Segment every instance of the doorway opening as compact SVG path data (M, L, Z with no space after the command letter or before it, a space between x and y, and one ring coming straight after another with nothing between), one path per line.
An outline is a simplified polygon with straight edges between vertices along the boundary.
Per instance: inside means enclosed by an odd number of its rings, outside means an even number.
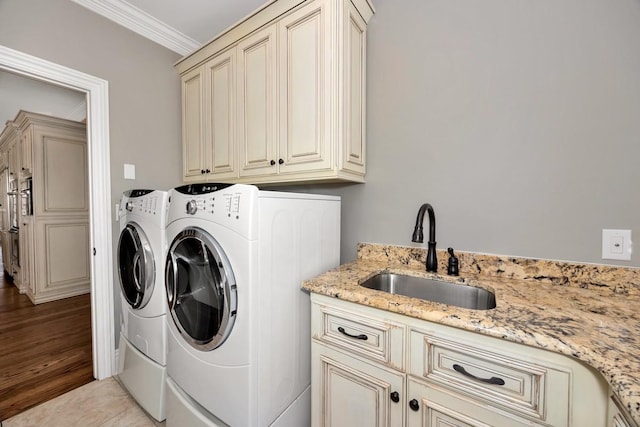
M116 371L115 356L113 281L112 237L110 192L110 164L108 98L108 82L104 80L0 45L0 69L45 82L85 93L87 102L87 133L89 176L90 229L91 267L91 310L93 374L96 379L102 379L112 376Z

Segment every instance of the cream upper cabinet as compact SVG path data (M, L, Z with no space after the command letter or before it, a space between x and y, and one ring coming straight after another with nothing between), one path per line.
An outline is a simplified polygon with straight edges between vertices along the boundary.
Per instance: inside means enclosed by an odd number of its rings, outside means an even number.
M331 123L332 119L331 90L331 51L331 20L330 1L316 1L288 15L279 22L279 67L279 108L280 116L279 131L279 172L285 174L308 171L330 171L332 164L332 146Z
M267 176L277 173L278 150L276 133L277 129L276 66L276 25L273 24L246 37L237 45L238 61L237 85L238 101L237 115L240 177L258 176Z
M319 295L312 294L312 426L430 426L441 425L461 427L474 426L547 426L562 427L594 425L606 425L608 406L608 385L602 376L591 368L563 355L465 331Z
M235 50L228 50L217 55L199 67L182 76L183 136L183 168L185 181L196 181L237 177L237 170L235 163L235 127L233 110L235 103Z
M182 92L182 134L183 156L183 173L185 181L195 177L199 178L204 174L208 163L208 159L205 152L204 107L205 100L204 77L204 65L193 70L182 76L181 80Z
M364 182L366 151L365 135L366 39L366 24L375 11L368 0L278 0L270 3L177 64L182 80L184 181L209 180L263 184L288 182L323 181L347 181ZM227 80L220 76L216 83L204 73L206 64L222 53L236 57L236 62L231 61Z

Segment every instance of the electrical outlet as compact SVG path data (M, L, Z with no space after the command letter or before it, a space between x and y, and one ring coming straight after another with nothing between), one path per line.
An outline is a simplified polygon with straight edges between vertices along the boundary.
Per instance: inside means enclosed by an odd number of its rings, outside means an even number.
M631 230L625 230L603 229L602 232L602 259L625 260L631 260L632 249Z

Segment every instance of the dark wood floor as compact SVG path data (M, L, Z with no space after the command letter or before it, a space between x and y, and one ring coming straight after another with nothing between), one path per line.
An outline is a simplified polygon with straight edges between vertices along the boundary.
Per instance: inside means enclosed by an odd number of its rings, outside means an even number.
M17 289L5 275L0 266L0 420L4 420L31 407L67 392L93 380L91 345L91 315L89 294L41 304L34 306L26 296L18 293Z

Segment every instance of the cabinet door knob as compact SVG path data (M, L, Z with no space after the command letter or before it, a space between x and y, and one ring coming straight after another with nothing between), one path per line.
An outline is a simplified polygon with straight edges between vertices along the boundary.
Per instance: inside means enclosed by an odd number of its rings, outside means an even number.
M278 162L280 165L284 164L284 161L281 157Z
M203 169L201 169L200 173L203 174L205 174L205 170Z
M410 408L414 411L418 411L420 408L419 403L416 399L412 399L409 403Z
M205 169L205 173L210 173L211 172L210 169L206 168L208 169Z
M390 398L393 402L398 403L400 399L399 394L397 391L395 391L390 394Z
M273 166L277 163L273 160L271 160L270 163L271 166Z

